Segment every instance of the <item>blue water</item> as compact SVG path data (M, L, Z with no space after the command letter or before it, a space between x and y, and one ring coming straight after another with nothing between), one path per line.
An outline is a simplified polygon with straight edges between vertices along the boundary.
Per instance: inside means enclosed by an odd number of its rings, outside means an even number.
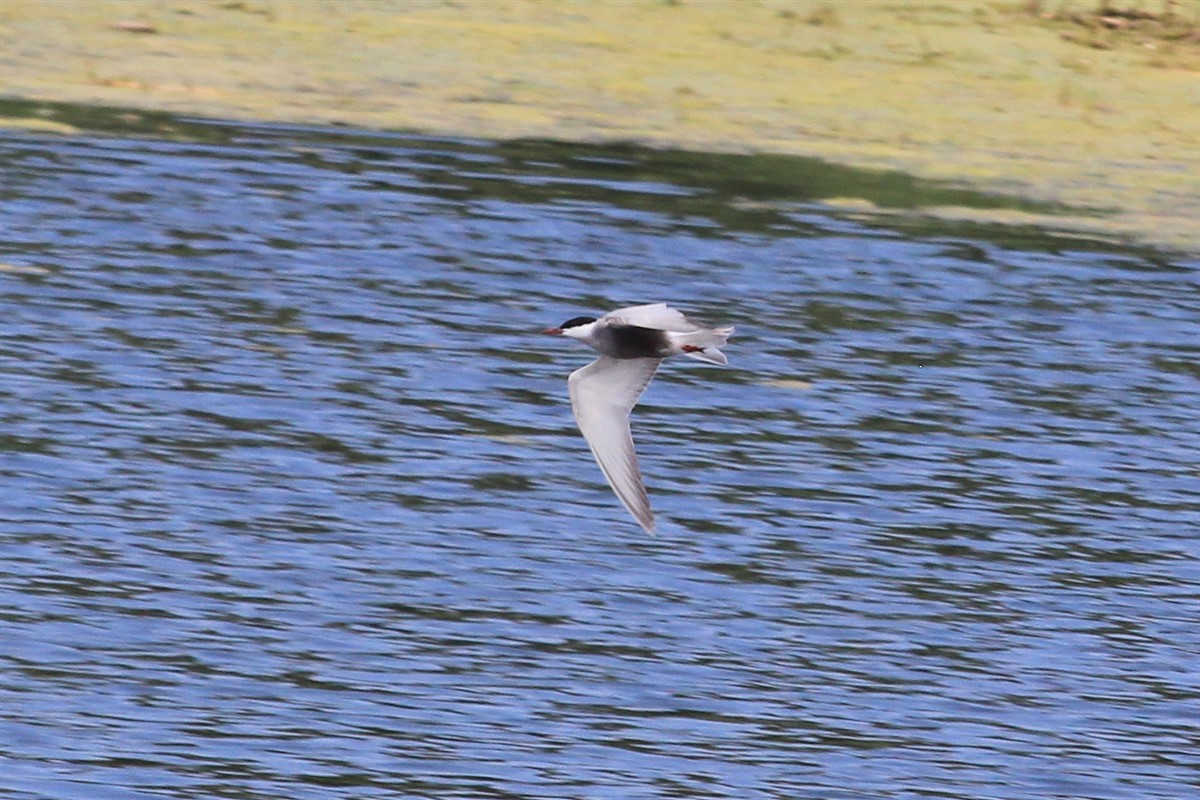
M213 142L4 135L1 273L3 604L0 790L14 800L37 798L684 798L1188 798L1200 793L1200 266L1197 258L1044 237L986 238L981 229L917 228L835 215L816 202L747 199L728 174L629 148L610 151L227 126ZM573 316L662 299L711 324L737 325L725 370L683 359L665 364L633 418L659 535L645 536L611 494L572 422L564 381L591 353L536 332Z

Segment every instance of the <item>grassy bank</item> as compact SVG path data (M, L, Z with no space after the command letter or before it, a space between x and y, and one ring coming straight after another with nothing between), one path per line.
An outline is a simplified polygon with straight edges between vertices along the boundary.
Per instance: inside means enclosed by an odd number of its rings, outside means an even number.
M631 141L704 150L808 155L859 166L879 166L1069 205L1079 211L1053 224L1191 250L1200 249L1200 42L1195 33L1200 2L1141 2L1142 17L1127 0L1098 16L1098 2L887 2L558 1L422 2L290 0L5 0L0 7L0 91L7 95L178 111L239 119L328 122L459 135ZM927 212L977 217L985 212L944 207Z

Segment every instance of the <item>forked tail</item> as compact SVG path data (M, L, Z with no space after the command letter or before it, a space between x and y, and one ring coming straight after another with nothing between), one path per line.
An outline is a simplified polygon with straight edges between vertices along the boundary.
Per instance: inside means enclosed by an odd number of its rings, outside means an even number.
M703 361L720 365L727 365L727 358L717 347L725 345L728 337L734 333L735 328L731 326L726 328L708 329L691 332L670 332L670 336L679 347L682 354Z

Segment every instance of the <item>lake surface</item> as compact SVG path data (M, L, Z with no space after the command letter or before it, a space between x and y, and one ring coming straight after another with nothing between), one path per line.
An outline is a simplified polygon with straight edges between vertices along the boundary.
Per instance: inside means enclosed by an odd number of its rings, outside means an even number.
M837 189L838 175L798 160L772 184L770 162L615 149L195 124L210 136L186 142L115 135L3 136L2 335L3 679L0 788L12 800L196 798L963 798L1185 798L1200 792L1200 270L1198 260L1019 229L950 226L907 214L857 217L823 207L804 176ZM724 370L682 358L665 364L634 414L634 430L660 533L645 536L612 495L572 422L564 379L591 351L537 332L573 316L660 299L708 323L737 326ZM898 209L928 190L885 175L876 188Z

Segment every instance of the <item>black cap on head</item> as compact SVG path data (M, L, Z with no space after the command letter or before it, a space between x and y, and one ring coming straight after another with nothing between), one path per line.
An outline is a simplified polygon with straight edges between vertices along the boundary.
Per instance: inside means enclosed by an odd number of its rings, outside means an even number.
M595 322L597 318L584 316L580 316L571 319L563 323L559 328L564 330L578 326Z

